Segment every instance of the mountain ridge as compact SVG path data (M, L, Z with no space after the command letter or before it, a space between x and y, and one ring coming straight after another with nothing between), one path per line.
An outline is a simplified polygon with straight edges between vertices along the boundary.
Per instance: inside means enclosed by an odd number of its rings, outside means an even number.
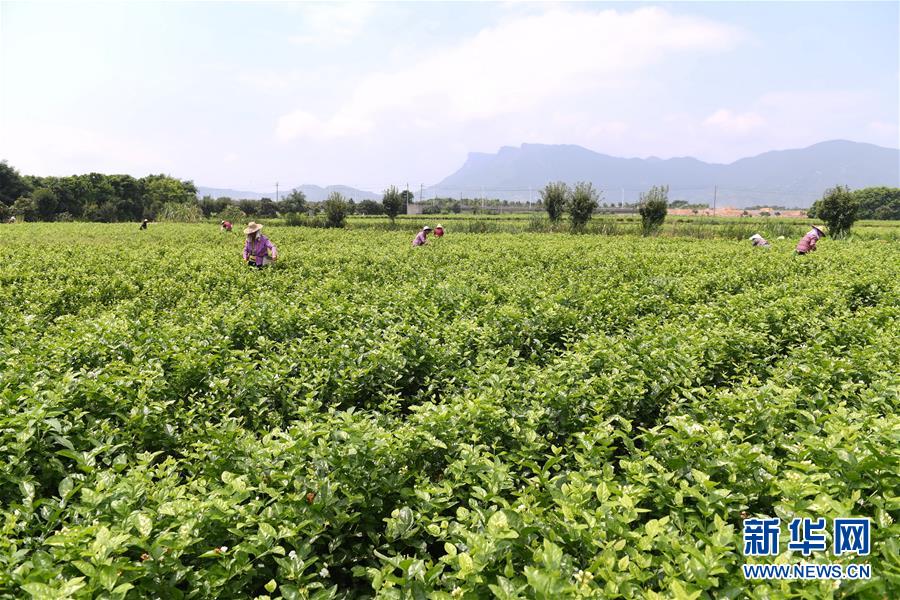
M726 163L706 162L691 156L663 157L617 157L572 144L549 144L523 143L519 146L501 146L495 153L469 152L461 167L436 184L425 188L423 198L442 197L488 197L517 201L538 200L541 187L552 181L589 181L604 192L602 202L634 202L653 185L669 185L669 199L745 207L751 205L771 205L807 207L828 188L840 184L854 189L881 185L900 188L900 150L867 143L836 139L824 141L802 148L772 150ZM380 200L380 193L339 185L322 186L307 184L283 190L282 197L294 189L302 190L310 201L322 201L334 190L353 200ZM198 195L227 196L237 199L275 198L275 194L198 186Z
M854 188L882 185L900 188L900 150L846 140L827 140L804 148L773 150L727 163L710 163L691 157L658 158L616 157L570 144L545 144L523 143L520 147L502 146L495 154L470 153L461 168L426 190L425 197L452 196L467 192L479 194L483 187L487 196L515 200L537 199L539 189L549 181L561 180L571 184L580 181L590 181L598 188L608 193L602 200L633 202L652 185L669 185L671 198L699 202L717 201L734 205L767 204L808 206L829 187L842 183Z

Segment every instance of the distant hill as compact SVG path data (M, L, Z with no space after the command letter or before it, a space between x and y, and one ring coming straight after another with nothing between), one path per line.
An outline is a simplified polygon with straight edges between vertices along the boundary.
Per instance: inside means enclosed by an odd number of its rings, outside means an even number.
M671 200L681 199L696 202L713 202L713 187L718 185L718 201L720 205L744 206L764 204L807 207L829 187L841 184L856 188L881 185L900 188L900 150L841 140L820 143L801 149L768 152L726 164L707 163L694 158L620 158L598 153L576 145L523 144L520 148L502 147L496 154L472 153L460 169L426 191L425 196L478 197L483 189L488 197L518 200L537 199L539 189L551 181L561 180L570 183L589 181L604 192L603 202L636 201L640 193L655 185L669 185Z
M357 202L364 199L381 200L381 195L347 186L335 185L323 187L308 184L287 188L283 188L279 191L282 198L294 189L302 190L309 201L318 202L326 199L328 195L335 191L339 192L348 199L353 199ZM234 199L251 199L256 200L266 197L274 200L276 196L275 190L267 192L257 192L199 186L197 190L198 198L208 195L216 198L225 196Z

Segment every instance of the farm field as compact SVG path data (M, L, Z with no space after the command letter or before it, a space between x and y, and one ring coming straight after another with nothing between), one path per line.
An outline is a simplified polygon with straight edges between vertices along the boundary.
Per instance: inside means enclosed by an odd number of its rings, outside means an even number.
M241 264L242 235L220 233L215 225L154 224L141 233L134 224L21 224L0 230L0 598L647 598L897 598L900 589L900 244L884 239L823 240L812 256L793 256L794 239L776 240L768 252L728 239L513 233L458 233L447 222L448 236L415 250L408 231L265 227L282 258L265 272ZM749 517L870 517L873 549L869 557L812 554L809 563L871 563L871 580L832 582L745 581L743 562L800 562L787 548L785 526L779 557L751 559L742 555L742 519Z
M400 230L415 231L424 225L440 223L453 227L456 232L477 233L536 233L569 232L571 223L565 218L555 225L542 213L403 215L398 216L393 225L386 216L353 215L347 218L348 227L356 229L378 229L388 231ZM745 240L757 232L770 240L780 236L799 239L818 221L806 218L772 217L760 218L685 216L670 215L659 232L663 237L690 237L705 239ZM638 236L641 231L640 216L627 214L600 214L594 216L583 231L588 234ZM900 241L900 223L892 221L862 220L855 223L852 233L857 240L885 240Z

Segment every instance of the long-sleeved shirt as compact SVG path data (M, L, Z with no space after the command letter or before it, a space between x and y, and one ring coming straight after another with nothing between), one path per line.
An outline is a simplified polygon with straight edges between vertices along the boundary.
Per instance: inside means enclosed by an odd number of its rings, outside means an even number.
M271 252L272 259L277 256L277 249L267 237L259 233L252 242L248 237L243 252L243 257L245 261L252 260L258 265L263 265L265 257Z
M426 236L425 231L420 231L416 236L412 242L412 246L420 246L426 244L427 240Z
M812 230L805 235L798 243L796 247L796 253L803 254L816 250L816 244L820 236L816 230Z

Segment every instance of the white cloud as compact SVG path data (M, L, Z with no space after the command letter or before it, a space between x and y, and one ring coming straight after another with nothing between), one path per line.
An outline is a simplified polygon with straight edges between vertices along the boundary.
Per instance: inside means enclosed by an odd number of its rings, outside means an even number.
M328 3L305 3L300 5L299 13L302 17L302 25L301 32L288 38L291 43L299 45L319 45L340 44L349 42L356 38L363 30L366 23L375 10L376 6L375 2L330 2Z
M130 136L125 137L91 128L75 126L64 123L19 120L3 125L0 146L0 156L14 155L11 151L15 149L16 167L23 173L47 175L69 175L75 173L99 172L112 173L145 173L171 172L176 165L166 153Z
M497 26L487 28L453 46L426 55L397 70L370 74L358 82L355 92L331 115L315 115L302 109L280 117L276 131L280 139L347 136L370 132L382 120L400 119L413 124L418 117L450 123L467 123L512 114L535 113L558 100L570 98L577 93L619 89L626 84L639 81L648 69L680 53L708 53L725 51L745 37L734 27L694 17L677 16L659 8L644 8L630 12L569 10L556 8L542 14L515 17Z
M704 121L704 125L715 128L727 133L740 134L744 134L758 129L765 124L765 120L762 116L755 112L736 113L726 109L719 109L709 116Z

